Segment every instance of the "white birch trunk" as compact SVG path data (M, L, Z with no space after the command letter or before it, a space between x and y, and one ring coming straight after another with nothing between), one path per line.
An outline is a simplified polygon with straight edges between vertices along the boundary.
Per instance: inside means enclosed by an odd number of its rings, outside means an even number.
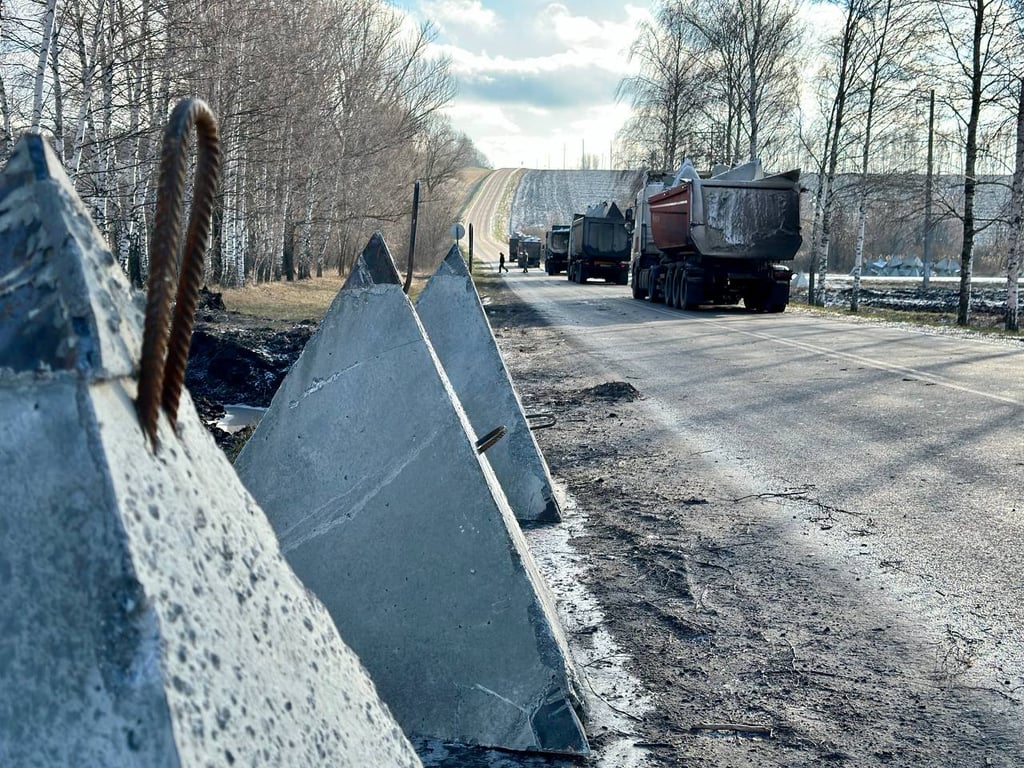
M12 138L13 140L11 125L10 106L2 76L0 76L0 133L0 156L6 159L12 148Z
M855 250L855 261L853 271L853 286L851 298L851 312L859 312L859 298L861 287L864 247L866 235L866 221L867 217L866 202L866 189L862 189L859 195L860 199L858 209L858 226ZM862 178L862 185L866 182L866 178Z
M50 52L56 5L56 0L47 0L43 21L43 31L34 83L34 95L31 128L38 131L41 125L46 67L47 60Z
M220 280L221 284L227 287L240 287L245 285L245 254L248 237L245 206L245 158L244 151L237 140L231 140L231 161L226 165L223 186L224 192L223 257L223 274Z
M59 34L55 33L50 36L50 64L52 83L54 107L54 117L53 138L55 151L62 163L66 162L64 151L63 90L60 75L59 59L60 47Z
M315 172L311 171L307 177L306 192L306 205L302 229L302 237L301 260L307 265L307 269L312 269L313 264L312 247L312 219L314 207ZM318 263L316 267L316 277L322 277L322 265Z
M76 27L76 39L81 66L80 73L81 101L76 121L73 147L69 165L73 181L80 175L85 141L88 134L89 117L93 94L97 55L100 43L103 16L105 12L105 0L99 0L96 16L90 39L86 41L84 30L81 26Z

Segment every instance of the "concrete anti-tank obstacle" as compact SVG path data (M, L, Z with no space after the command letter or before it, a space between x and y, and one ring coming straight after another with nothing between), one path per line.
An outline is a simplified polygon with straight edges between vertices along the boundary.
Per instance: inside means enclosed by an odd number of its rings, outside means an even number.
M343 644L328 614L289 569L267 520L210 437L186 396L176 431L161 417L156 454L138 423L134 401L142 316L126 281L51 150L38 135L23 137L0 176L0 473L4 493L0 537L0 764L15 766L166 766L219 764L301 766L419 766L419 761L352 652Z
M323 600L343 635L369 670L383 698L410 737L517 750L587 754L587 741L574 708L582 699L549 595L494 474L475 452L472 429L404 292L382 236L375 234L234 465L266 512L296 573Z
M486 455L517 519L526 522L558 522L560 515L547 465L532 433L498 348L478 294L457 246L453 246L416 301L416 310L434 349L474 429L481 435L498 424L507 426L508 432Z

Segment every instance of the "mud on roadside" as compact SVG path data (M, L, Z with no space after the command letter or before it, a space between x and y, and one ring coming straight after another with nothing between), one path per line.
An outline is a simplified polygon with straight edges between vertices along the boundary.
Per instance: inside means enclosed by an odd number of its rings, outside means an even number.
M1016 704L984 691L975 696L943 686L930 659L884 622L883 612L863 609L842 581L790 551L778 527L791 520L794 531L817 530L815 504L802 493L746 496L719 473L710 472L698 449L689 453L643 402L643 383L603 378L569 339L520 302L498 277L478 281L497 340L526 409L552 411L557 425L535 433L554 476L574 499L582 519L570 544L582 555L584 580L601 605L604 626L629 658L625 666L644 684L655 705L640 717L630 719L632 739L648 748L653 764L735 766L744 768L824 764L857 766L1014 765L1019 757L1012 737L999 731L991 712L1012 716Z

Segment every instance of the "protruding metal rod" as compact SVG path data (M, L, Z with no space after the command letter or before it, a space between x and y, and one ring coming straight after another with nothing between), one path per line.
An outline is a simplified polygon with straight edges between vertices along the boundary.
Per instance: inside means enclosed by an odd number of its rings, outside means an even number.
M524 414L531 431L553 427L557 422L555 415L549 411L538 412Z
M165 130L156 210L150 253L150 268L138 392L136 404L141 424L155 449L159 412L161 405L173 424L176 420L203 270L205 253L209 240L214 196L219 182L220 151L217 121L209 106L200 99L185 99L176 106ZM189 134L194 126L197 133L197 159L192 206L182 264L175 292L176 262L180 239Z
M473 263L474 233L473 223L468 223L468 265L470 273L472 273Z
M478 454L482 454L499 441L507 432L506 426L499 426L477 440L475 444L476 448Z

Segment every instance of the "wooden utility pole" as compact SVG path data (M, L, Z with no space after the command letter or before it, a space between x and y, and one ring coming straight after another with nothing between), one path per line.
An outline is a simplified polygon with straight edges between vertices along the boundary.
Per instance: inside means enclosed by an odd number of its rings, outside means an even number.
M409 294L413 275L418 211L420 187L420 182L417 178L414 183L414 190L412 210L410 239L407 272L403 288L404 294Z

